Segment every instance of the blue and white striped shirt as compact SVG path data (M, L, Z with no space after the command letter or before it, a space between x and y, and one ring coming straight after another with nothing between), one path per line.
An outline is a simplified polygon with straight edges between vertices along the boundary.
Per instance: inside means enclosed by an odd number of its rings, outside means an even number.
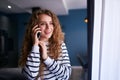
M62 49L61 57L60 55L57 60L51 59L49 56L44 62L46 66L45 68L44 66L44 73L43 71L44 80L69 80L69 78L71 74L71 67L68 53L65 43L63 43L61 47ZM27 61L25 66L22 71L22 72L27 78L27 80L35 80L39 72L40 60L40 56L39 47L37 46L33 46L31 51L27 58ZM38 80L41 80L39 76Z

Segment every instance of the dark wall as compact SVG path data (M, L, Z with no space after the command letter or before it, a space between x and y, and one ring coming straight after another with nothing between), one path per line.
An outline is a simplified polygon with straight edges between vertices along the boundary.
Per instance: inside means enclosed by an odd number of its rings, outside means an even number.
M0 34L1 44L1 48L4 49L0 51L0 64L2 68L2 66L9 67L13 67L17 66L18 52L18 46L17 48L18 44L18 31L17 27L18 29L17 24L17 18L14 16L4 14L0 14Z
M23 40L24 35L28 21L30 17L30 14L24 13L20 14L17 15L18 21L18 37L19 35L18 40L18 51L20 52Z

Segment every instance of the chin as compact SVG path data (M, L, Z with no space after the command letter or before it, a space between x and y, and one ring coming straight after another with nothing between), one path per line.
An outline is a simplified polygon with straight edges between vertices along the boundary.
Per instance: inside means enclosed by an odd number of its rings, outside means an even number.
M46 36L47 39L51 38L51 34L50 36Z

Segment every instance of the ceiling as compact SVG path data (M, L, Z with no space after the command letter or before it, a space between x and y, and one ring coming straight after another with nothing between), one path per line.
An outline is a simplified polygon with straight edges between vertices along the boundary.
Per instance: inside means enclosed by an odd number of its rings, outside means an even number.
M43 9L49 9L55 13L55 14L60 15L65 15L69 14L69 10L74 9L86 9L87 7L87 0L0 0L0 12L9 13L26 13L24 12L32 13L32 8L35 7L39 7ZM10 10L8 7L9 4L12 8Z

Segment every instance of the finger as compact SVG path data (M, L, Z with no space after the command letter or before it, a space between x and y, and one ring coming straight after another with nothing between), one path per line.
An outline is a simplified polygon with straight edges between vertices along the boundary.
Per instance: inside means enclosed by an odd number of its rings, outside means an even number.
M32 33L34 30L35 29L39 26L37 25L35 25L32 29Z
M32 30L32 34L35 35L36 35L37 32L42 32L40 31L41 29L39 27L35 26Z
M39 41L39 43L43 48L44 46L44 42L43 41Z
M40 28L36 28L34 31L34 33L42 32L40 31L41 29Z

